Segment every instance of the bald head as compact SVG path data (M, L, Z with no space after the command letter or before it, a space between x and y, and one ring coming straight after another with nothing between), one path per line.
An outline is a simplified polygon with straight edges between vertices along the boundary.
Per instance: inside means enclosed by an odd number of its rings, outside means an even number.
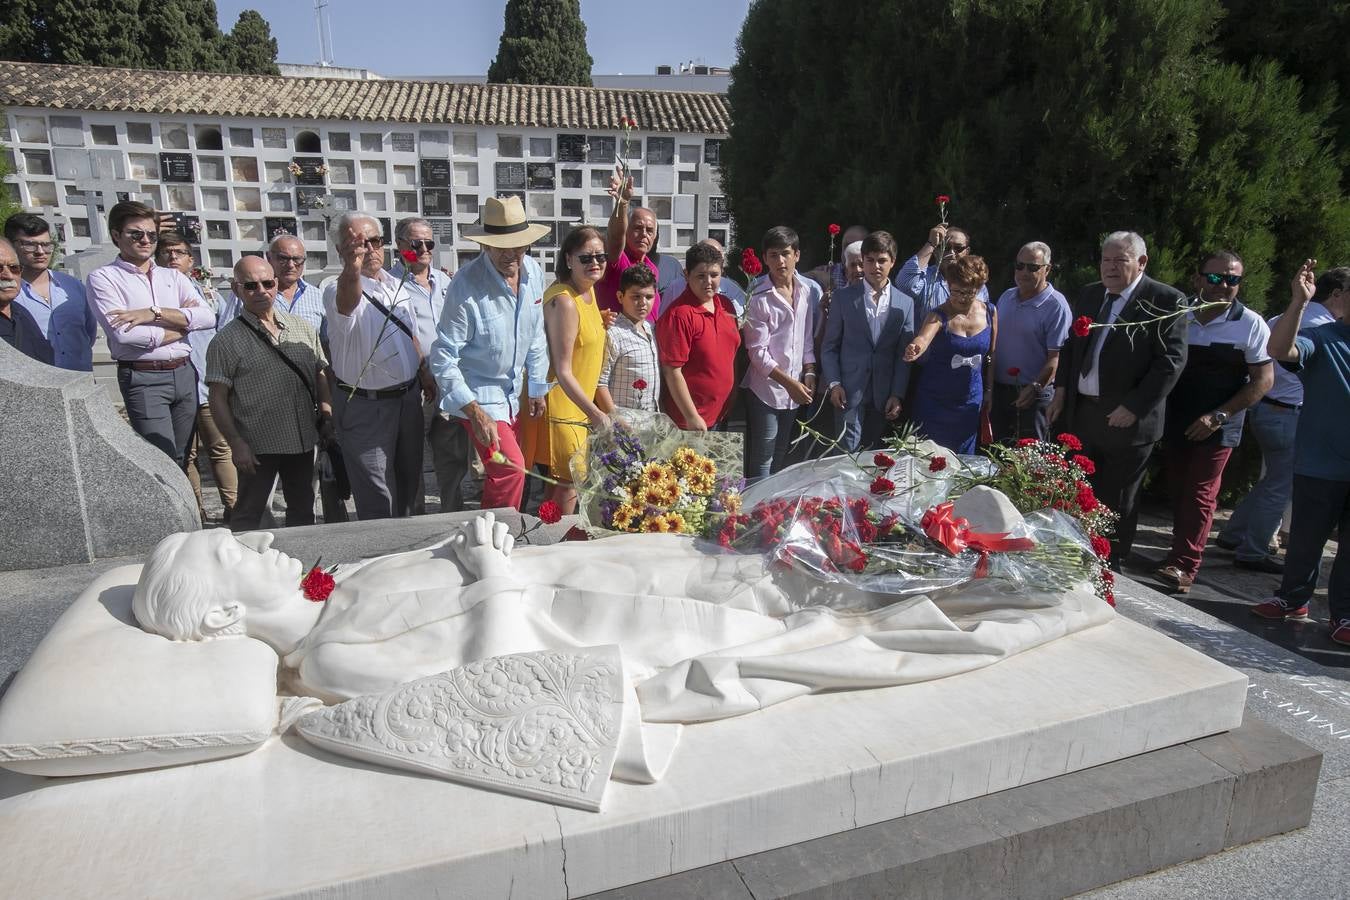
M233 269L232 289L248 311L260 319L270 320L277 289L276 279L271 264L264 258L253 256L245 256L238 261Z

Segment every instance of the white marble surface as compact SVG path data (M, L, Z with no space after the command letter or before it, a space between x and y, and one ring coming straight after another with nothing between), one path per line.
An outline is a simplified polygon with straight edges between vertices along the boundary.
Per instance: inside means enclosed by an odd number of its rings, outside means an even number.
M5 895L21 897L121 897L370 896L559 897L585 894L829 834L1096 765L1234 727L1241 722L1246 676L1138 625L1118 619L976 671L921 684L803 697L751 715L688 727L668 776L657 785L610 784L603 814L572 810L344 760L287 737L243 757L159 771L62 781L0 773L0 845L6 849Z

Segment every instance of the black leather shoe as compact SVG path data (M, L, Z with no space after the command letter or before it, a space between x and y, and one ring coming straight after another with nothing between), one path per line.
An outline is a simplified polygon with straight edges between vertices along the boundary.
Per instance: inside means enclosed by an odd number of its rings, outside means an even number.
M1221 536L1215 538L1214 542L1217 547L1230 552L1235 551L1240 545L1240 543L1236 541L1232 541Z
M1284 564L1276 559L1268 556L1255 560L1235 559L1232 565L1236 568L1270 574L1283 575L1285 568Z

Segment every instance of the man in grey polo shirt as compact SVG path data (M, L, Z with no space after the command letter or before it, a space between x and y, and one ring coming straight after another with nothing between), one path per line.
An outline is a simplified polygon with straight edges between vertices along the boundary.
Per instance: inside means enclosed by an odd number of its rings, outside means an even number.
M268 262L248 255L235 266L232 288L243 304L238 316L214 336L207 350L207 381L213 420L230 445L234 464L239 473L239 490L229 527L237 532L257 529L275 481L279 475L286 506L286 527L314 524L312 478L315 446L320 436L319 428L330 432L332 411L327 380L322 375L327 362L315 331L303 318L275 309L276 279Z
M1004 292L997 302L998 337L994 367L994 389L991 416L994 439L1008 442L1029 437L1048 439L1049 425L1046 413L1054 394L1053 386L1061 348L1067 338L1071 322L1070 308L1066 298L1049 283L1051 248L1037 240L1022 246L1016 257L1014 279L1016 286Z

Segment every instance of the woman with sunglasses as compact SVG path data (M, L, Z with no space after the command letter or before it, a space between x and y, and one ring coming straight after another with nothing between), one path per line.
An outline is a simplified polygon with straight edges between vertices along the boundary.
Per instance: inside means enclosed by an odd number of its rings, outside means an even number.
M574 228L563 240L554 271L560 279L547 289L543 297L544 321L551 362L549 380L552 386L546 398L546 416L525 420L524 452L526 460L547 466L551 477L561 483L550 487L548 498L557 504L563 514L574 512L578 500L573 484L573 468L578 478L583 477L587 448L587 428L598 430L609 426L609 417L594 403L605 352L605 326L594 289L605 273L608 258L602 233L592 226Z

